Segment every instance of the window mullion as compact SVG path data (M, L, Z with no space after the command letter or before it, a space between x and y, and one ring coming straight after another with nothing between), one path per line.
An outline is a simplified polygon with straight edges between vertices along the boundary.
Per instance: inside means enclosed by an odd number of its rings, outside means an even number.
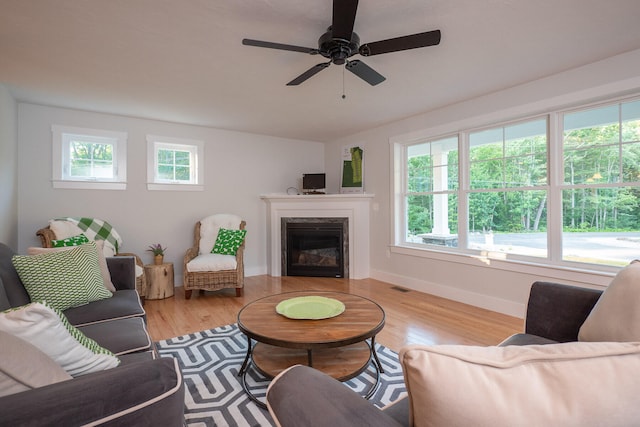
M562 199L562 194L564 186L563 133L561 122L562 122L562 115L558 113L553 113L549 115L549 129L548 176L549 184L547 208L548 222L549 232L547 233L549 253L549 259L554 263L559 263L562 259L562 243L563 223L562 210L563 212Z
M468 248L469 218L468 196L470 188L470 161L469 138L467 132L460 132L458 135L458 151L459 149L458 166L459 183L458 194L458 244L460 248Z

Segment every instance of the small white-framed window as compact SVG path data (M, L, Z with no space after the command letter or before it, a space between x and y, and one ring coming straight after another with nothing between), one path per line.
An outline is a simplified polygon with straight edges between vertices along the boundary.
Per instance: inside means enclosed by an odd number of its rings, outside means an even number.
M148 154L147 167L148 190L170 190L193 191L202 191L204 187L203 168L199 166L203 163L204 145L202 141L178 138L147 135L147 150Z
M53 173L52 182L54 188L126 190L126 145L128 136L126 132L121 132L56 125L52 125L52 167Z

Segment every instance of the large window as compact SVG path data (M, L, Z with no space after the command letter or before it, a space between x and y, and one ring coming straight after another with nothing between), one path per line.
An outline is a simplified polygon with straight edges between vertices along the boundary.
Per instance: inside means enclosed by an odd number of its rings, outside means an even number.
M204 145L201 141L190 140L149 135L147 139L148 143L148 187L152 190L203 190L203 168L199 166L202 161Z
M563 234L563 260L623 265L629 260L627 254L634 251L636 259L640 250L640 196L640 113L640 101L633 101L563 114L563 152L564 166L562 200ZM584 245L593 245L602 249L591 253L583 249ZM607 248L600 247L604 242L609 242Z
M550 113L536 118L478 129L467 129L445 137L395 142L395 245L439 251L498 256L503 259L531 260L537 263L562 264L586 263L607 266L625 265L640 254L640 100L630 100L576 110Z
M457 225L458 219L457 208L458 170L458 137L451 137L407 146L406 209L406 237L408 241L430 244L442 244L453 247L457 246Z
M467 139L469 148L468 153L469 184L466 192L468 199L468 248L531 256L547 256L547 228L546 207L548 182L547 165L547 119L543 118L469 133Z
M52 129L53 135L53 184L55 188L83 188L106 189L126 189L126 145L127 133L92 129L69 127L54 125Z

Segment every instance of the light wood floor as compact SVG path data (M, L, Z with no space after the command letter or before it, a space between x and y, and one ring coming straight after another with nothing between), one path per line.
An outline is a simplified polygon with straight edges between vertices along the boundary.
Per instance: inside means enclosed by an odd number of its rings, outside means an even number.
M234 289L200 293L194 291L191 300L185 300L183 288L177 287L175 296L161 300L147 300L144 308L147 313L149 330L154 341L165 339L236 322L238 311L247 303L268 295L299 290L326 290L344 292L362 296L373 300L383 307L386 313L385 328L375 337L378 342L396 351L406 344L441 344L496 345L511 334L523 331L523 320L415 291L399 288L384 282L371 279L358 280L330 278L288 277L273 277L264 275L245 278L244 296L236 298Z

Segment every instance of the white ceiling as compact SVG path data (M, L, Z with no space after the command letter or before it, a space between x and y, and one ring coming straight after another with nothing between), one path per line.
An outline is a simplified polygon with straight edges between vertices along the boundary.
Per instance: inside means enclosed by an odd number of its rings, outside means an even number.
M640 48L640 0L361 0L354 28L363 43L437 29L443 32L440 46L360 58L388 79L375 88L334 64L298 87L286 87L286 83L325 58L294 52L242 46L241 39L249 38L316 48L318 38L331 23L332 0L0 0L0 81L21 101L307 140L326 141L536 79ZM343 73L346 99L342 99Z

